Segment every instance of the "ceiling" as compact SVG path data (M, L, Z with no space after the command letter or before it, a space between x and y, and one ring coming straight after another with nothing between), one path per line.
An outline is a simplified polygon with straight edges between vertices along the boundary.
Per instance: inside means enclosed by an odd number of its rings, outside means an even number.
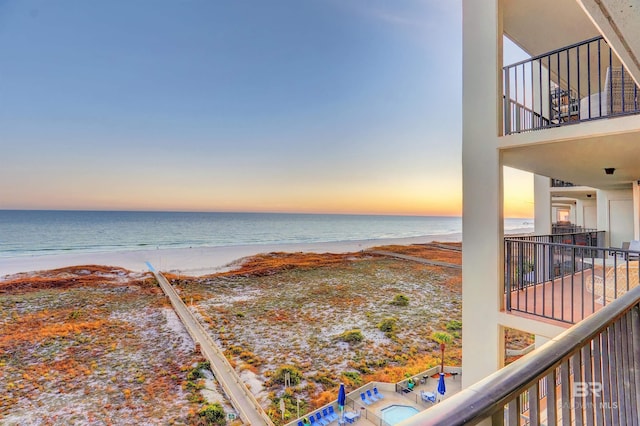
M576 1L572 0L505 0L503 11L503 30L507 36L529 54L535 56L594 37L600 35L598 30Z
M626 67L634 77L636 84L640 84L640 0L577 0L589 15L600 32L614 49Z
M546 143L530 144L503 150L503 161L504 165L540 175L559 179L579 185L602 189L623 189L631 187L631 182L640 180L640 130L621 134L585 137L580 139L576 139ZM606 175L604 168L615 168L614 175Z
M530 55L536 56L598 36L603 35L627 69L634 77L636 83L640 82L640 9L640 0L505 0L503 11L503 29L506 35Z

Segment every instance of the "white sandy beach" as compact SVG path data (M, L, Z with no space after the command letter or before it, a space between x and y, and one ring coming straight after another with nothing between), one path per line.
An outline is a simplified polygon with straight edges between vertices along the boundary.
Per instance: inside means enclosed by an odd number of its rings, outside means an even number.
M236 260L261 253L278 252L346 253L354 252L381 245L398 244L404 245L424 243L435 241L462 241L462 233L446 235L428 235L420 237L312 243L270 244L168 249L100 252L0 258L0 278L7 275L19 273L53 269L70 266L94 264L122 267L134 271L148 271L146 262L150 262L155 268L161 271L179 273L191 276L199 276L224 270Z

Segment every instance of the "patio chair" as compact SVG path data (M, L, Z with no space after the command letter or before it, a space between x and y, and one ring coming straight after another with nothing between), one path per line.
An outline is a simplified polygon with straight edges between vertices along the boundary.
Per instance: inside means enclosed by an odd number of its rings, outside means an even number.
M371 390L366 390L366 394L368 398L369 399L373 402L375 402L379 399L373 394L372 394Z
M607 68L605 76L603 91L599 92L593 93L581 99L580 104L580 119L596 118L613 114L618 114L635 110L638 106L636 98L636 92L635 83L628 73L620 66L615 66L612 68Z
M327 421L329 423L333 422L335 420L329 413L327 408L324 408L322 411L322 415L326 422Z
M329 424L331 422L327 419L324 419L319 411L316 414L316 418L317 422L315 423L321 424L319 425L325 426Z
M593 275L589 274L585 279L585 287L587 291L599 297L598 303L608 303L620 297L629 290L639 285L640 274L639 273L639 260L634 261L630 260L628 262L622 263L616 267L606 267L604 273L604 278L602 271L596 271Z
M367 405L371 405L373 401L369 400L365 395L364 393L360 393L361 400Z
M338 417L334 410L333 406L329 406L328 408L329 416L332 420L333 421L337 419L338 419Z
M384 395L378 391L377 387L375 387L374 386L373 391L376 397L380 400L384 399Z
M632 240L628 245L627 249L631 251L627 254L627 260L639 260L640 258L640 240ZM624 247L624 242L623 244L623 249Z

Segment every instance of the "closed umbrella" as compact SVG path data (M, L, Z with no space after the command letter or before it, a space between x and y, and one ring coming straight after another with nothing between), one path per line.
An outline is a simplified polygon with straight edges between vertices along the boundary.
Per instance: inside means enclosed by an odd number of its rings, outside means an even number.
M343 421L344 421L344 414L346 399L346 395L345 391L344 384L341 383L339 389L337 402L340 413L340 415Z
M445 392L446 394L446 389L445 382L444 373L439 373L439 380L437 390L438 393L444 396Z

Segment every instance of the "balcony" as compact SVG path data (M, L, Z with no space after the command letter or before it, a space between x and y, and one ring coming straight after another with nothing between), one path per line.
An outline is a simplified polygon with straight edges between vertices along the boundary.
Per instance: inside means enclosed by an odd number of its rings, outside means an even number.
M600 36L504 67L504 135L543 129L592 120L639 113L638 87L603 38Z
M575 324L603 307L639 284L638 252L615 248L603 248L601 243L605 234L601 232L592 232L511 238L505 239L505 309L510 312L570 324Z
M580 235L578 234L592 235L592 233L598 231L595 229L587 228L567 222L558 222L552 224L552 234L569 234Z
M553 425L557 424L570 425L640 425L640 287L636 287L583 321L569 329L540 348L446 400L427 411L402 422L397 426L438 425L474 425L486 419L497 425Z

